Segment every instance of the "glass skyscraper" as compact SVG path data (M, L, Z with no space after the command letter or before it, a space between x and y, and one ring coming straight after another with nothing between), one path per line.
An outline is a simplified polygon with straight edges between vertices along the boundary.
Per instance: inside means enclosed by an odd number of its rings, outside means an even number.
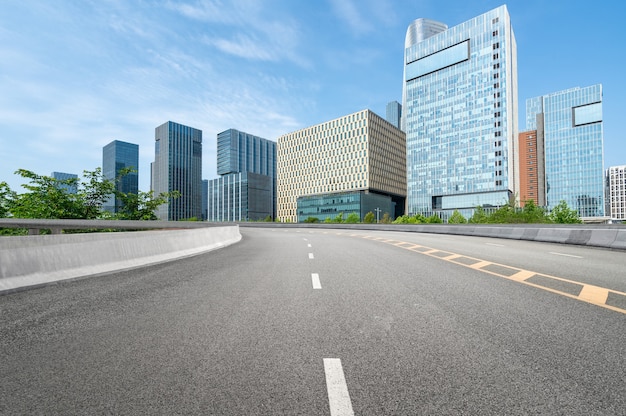
M570 89L530 99L526 103L526 126L528 130L538 130L538 134L543 134L545 166L546 207L550 210L564 200L570 208L576 209L581 217L600 217L605 215L603 141L602 102L602 85L598 84L588 87Z
M230 129L217 134L217 172L222 178L210 180L208 195L208 221L240 221L264 219L269 216L274 220L276 213L276 142L234 129Z
M59 172L51 172L51 177L58 181L67 181L71 179L78 179L78 175L69 173ZM58 187L65 190L69 193L74 194L78 192L78 188L77 184L58 184Z
M445 24L425 19L417 19L408 28L405 43L405 58L403 87L402 124L407 140L407 214L439 215L446 217L456 209L469 216L477 206L489 207L504 205L518 190L517 119L517 73L516 42L506 6L502 6L449 29Z
M118 191L125 193L131 193L138 194L139 146L136 144L115 140L103 147L102 172L104 178L115 181L119 175L121 170L125 168L132 168L134 172L124 175L116 185ZM105 210L113 213L118 212L121 206L121 201L113 195L104 205Z
M396 101L392 101L387 104L386 109L386 120L396 127L396 128L400 129L401 123L402 105Z
M162 205L156 210L156 214L159 219L173 221L192 218L202 219L202 131L197 129L169 121L155 129L155 160L152 165L152 172L151 185L155 196L165 192L179 191L180 198L170 198L168 203Z
M250 172L240 172L223 175L218 179L208 180L208 221L228 222L233 221L251 221L262 220L268 217L274 218L273 210L274 210L272 193L274 188L274 179L267 175L261 175Z

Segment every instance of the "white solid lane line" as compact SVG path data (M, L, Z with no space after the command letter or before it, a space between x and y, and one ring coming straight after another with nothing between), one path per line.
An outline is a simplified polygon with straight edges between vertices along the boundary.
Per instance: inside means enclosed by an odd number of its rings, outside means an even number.
M583 257L580 256L567 254L555 252L548 252L551 254L561 256L576 258L582 259Z
M486 245L500 247L505 247L504 245L500 244L490 243L486 243Z
M314 289L322 289L319 277L319 274L315 273L312 273L311 278L312 276L312 284Z
M313 253L309 253L308 256L309 254L309 259L314 259L314 257Z
M351 403L344 374L342 367L341 360L337 358L324 358L324 365L330 411L331 416L354 416L354 414Z

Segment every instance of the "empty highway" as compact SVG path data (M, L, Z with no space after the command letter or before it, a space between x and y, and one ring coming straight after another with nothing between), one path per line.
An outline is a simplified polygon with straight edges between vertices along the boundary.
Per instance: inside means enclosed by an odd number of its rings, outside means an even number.
M396 232L265 228L241 228L242 242L217 251L144 268L88 278L0 296L0 414L9 415L456 415L626 415L626 252L522 241Z

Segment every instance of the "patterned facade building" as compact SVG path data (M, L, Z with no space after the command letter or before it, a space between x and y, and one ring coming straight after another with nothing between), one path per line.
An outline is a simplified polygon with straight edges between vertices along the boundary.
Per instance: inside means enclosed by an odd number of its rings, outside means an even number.
M606 180L607 188L608 212L606 213L611 219L623 221L626 220L626 165L610 167L607 171L607 175Z
M385 196L393 208L393 212L386 212L391 218L404 213L406 190L406 148L405 133L368 109L358 112L284 135L278 138L277 150L278 158L277 181L277 218L282 221L297 222L299 219L298 198L330 195L354 192L373 193ZM320 211L332 208L319 206L319 215L310 215L322 220L330 215L335 215L339 212L325 213ZM334 199L323 197L317 201L331 201ZM307 209L311 209L311 201L307 200ZM335 198L338 204L341 198Z
M527 131L519 133L520 174L520 185L519 194L520 206L524 207L527 201L533 201L534 204L542 207L546 205L545 198L545 171L544 148L542 128L539 131L535 130Z

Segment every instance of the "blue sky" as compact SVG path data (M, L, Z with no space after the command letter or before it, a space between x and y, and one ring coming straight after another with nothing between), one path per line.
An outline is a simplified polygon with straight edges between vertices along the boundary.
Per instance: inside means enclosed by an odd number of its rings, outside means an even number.
M499 1L393 0L207 0L165 1L98 0L94 1L4 0L0 14L0 179L19 191L23 180L12 172L22 167L48 176L53 170L80 174L102 165L102 146L116 139L140 145L140 189L149 190L150 163L154 158L154 128L169 120L203 130L203 178L216 178L216 134L231 127L272 140L283 134L367 108L384 117L387 102L401 99L404 36L412 20L423 17L441 21L451 27L503 4ZM578 86L582 87L602 83L604 90L605 167L626 164L623 120L626 107L625 63L626 55L626 2L513 0L508 5L518 46L519 123L525 129L525 99Z

